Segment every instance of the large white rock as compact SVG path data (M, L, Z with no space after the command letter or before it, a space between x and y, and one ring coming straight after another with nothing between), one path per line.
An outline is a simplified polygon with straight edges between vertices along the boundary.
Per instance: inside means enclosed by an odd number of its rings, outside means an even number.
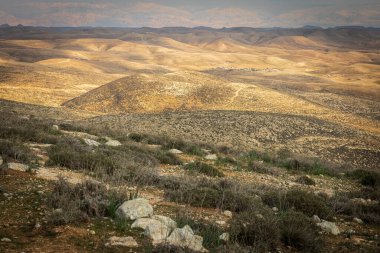
M171 218L164 216L159 215L155 215L151 217L153 218L141 218L136 220L131 226L131 228L141 228L145 230L144 233L146 236L153 240L153 244L155 244L162 243L169 235L172 230L176 228L176 222L171 219Z
M335 223L323 220L321 222L316 225L322 228L321 229L325 232L328 233L335 235L341 234L339 229L336 225Z
M153 215L153 207L150 205L148 200L142 198L138 198L136 199L130 200L123 203L116 211L116 217L122 219L135 220L139 218L149 217Z
M194 234L191 228L187 225L182 228L176 228L170 235L166 240L167 244L179 247L186 247L192 250L199 252L208 252L208 250L203 247L203 239L201 236L195 235Z
M86 144L90 146L94 146L96 147L100 145L100 143L94 140L86 138L83 139L83 140Z
M183 152L181 150L175 149L171 149L167 152L174 154L182 154Z
M121 237L113 236L109 238L107 244L106 242L106 246L120 246L133 248L134 247L138 247L138 243L135 240L135 239L129 236L127 237Z
M152 221L148 224L146 228L145 227L144 235L153 240L153 244L158 244L163 242L169 235L172 230L167 226L161 222L157 220L152 219Z
M153 215L152 218L153 219L157 220L161 222L172 230L175 230L173 229L177 228L177 223L175 221L168 217L160 215Z
M8 169L10 169L18 171L24 171L24 172L28 170L29 168L29 166L21 163L8 163L7 165Z

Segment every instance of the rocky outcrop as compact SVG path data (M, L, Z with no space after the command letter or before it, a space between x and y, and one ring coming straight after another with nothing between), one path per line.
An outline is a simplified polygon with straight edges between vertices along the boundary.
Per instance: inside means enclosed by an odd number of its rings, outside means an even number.
M83 139L83 140L87 145L92 146L98 147L100 144L100 143L94 140L86 138Z

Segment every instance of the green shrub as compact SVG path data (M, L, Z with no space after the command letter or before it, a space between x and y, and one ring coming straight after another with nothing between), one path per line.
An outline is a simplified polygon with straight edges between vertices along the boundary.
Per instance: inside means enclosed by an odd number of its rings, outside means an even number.
M230 232L231 240L239 243L239 244L248 246L252 247L252 252L268 252L276 249L276 247L278 244L280 236L280 232L278 228L278 223L277 219L270 210L261 210L261 214L259 215L251 211L249 212L243 212L235 215L231 221Z
M191 171L197 172L211 177L223 177L224 175L223 173L211 165L197 161L196 162L190 163L184 166L185 169Z
M380 173L373 171L360 170L356 170L348 174L348 176L355 179L359 180L362 185L374 188L380 188Z
M295 248L300 251L303 252L317 253L323 251L323 241L318 234L318 230L315 224L306 216L302 212L288 211L281 214L280 220L281 240L285 245Z
M153 153L154 157L158 160L163 164L177 165L181 165L182 163L182 162L176 155L171 153L167 151L159 150L157 150L157 151Z
M263 202L272 207L276 207L282 210L286 210L293 209L302 212L310 217L316 214L320 217L326 219L330 218L333 213L333 209L328 206L327 201L323 198L312 193L296 189L295 190L291 190L285 193L270 192L263 195Z

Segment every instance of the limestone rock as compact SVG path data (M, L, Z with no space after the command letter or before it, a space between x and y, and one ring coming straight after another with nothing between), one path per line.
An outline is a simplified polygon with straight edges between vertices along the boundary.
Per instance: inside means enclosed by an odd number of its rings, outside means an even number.
M229 218L232 218L233 215L231 211L226 210L226 211L223 212L223 215Z
M107 244L106 242L106 246L117 246L130 247L130 248L134 247L138 247L138 243L131 237L130 236L126 237L121 237L113 236L109 238Z
M335 235L341 234L339 229L336 225L335 223L322 220L321 222L317 224L324 232L329 233Z
M29 168L29 166L21 163L8 163L7 165L8 169L10 169L18 171L22 171L24 172L28 170Z
M155 244L163 242L163 240L167 238L172 230L176 228L177 225L175 221L174 221L168 217L159 215L155 215L151 217L153 218L141 218L136 220L131 226L131 228L141 228L145 230L144 233L146 236L153 240L154 245Z
M150 205L148 200L142 198L138 198L136 199L130 200L123 203L116 211L116 217L122 219L135 220L139 218L149 217L153 215L153 207Z
M157 220L161 222L172 230L175 230L173 229L177 228L177 223L175 221L168 217L160 215L153 215L152 218L153 219Z
M192 250L200 252L209 252L203 246L203 238L200 236L194 235L194 233L191 228L187 225L182 228L176 228L170 235L167 239L166 242L167 244L179 247L186 247Z
M83 139L86 144L90 146L94 146L96 147L100 145L100 143L96 141L91 139L86 138L84 139Z
M11 242L12 240L8 238L5 237L1 239L1 242Z
M205 159L208 160L217 160L217 158L218 158L216 154L209 154L205 156Z
M52 128L54 130L59 130L59 126L57 125L53 125Z
M318 223L322 222L321 221L321 220L317 215L313 215L312 218L313 222Z
M171 149L167 152L174 154L182 154L183 152L181 150L175 149Z
M106 141L105 145L115 147L120 146L123 144L121 143L117 140L112 139L108 137L106 137L107 143Z
M354 218L353 221L359 224L363 224L364 223L362 219L358 218Z
M220 235L219 238L221 240L227 242L229 241L230 237L229 233L224 233Z

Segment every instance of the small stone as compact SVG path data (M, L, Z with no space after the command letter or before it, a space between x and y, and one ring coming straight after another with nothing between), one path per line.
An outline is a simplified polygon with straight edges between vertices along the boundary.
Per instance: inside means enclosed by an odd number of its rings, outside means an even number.
M54 130L59 130L59 126L57 125L53 125L52 128Z
M363 220L359 219L361 218L356 218L356 217L352 220L355 222L359 224L363 224L364 223Z
M1 239L1 242L9 242L13 241L9 238L5 237Z
M221 240L227 242L229 241L230 237L229 233L224 233L220 235L219 238Z
M91 235L95 235L97 233L93 230L89 230L89 232Z
M25 172L26 171L29 169L29 166L21 163L8 163L7 165L8 169L12 169L13 170Z
M100 144L100 143L94 140L88 139L86 138L82 140L87 144L87 145L92 146L98 147Z
M261 214L256 214L255 216L259 219L264 219L264 216Z
M276 207L274 207L272 208L273 212L278 212L280 210Z
M205 156L205 159L208 160L217 160L217 158L218 158L216 154L209 154Z
M312 218L313 222L318 223L322 222L321 221L321 220L317 215L313 215Z
M216 221L216 224L223 226L227 223L224 221L219 220L221 221Z
M183 152L181 150L175 149L170 149L168 152L172 154L182 154Z
M135 239L129 236L127 237L121 237L113 236L109 238L107 244L106 242L106 246L116 246L131 247L138 247L138 243L135 240Z
M223 212L223 216L224 215L229 218L232 218L233 215L231 211L226 210L226 211Z
M38 221L35 225L35 228L38 229L42 226L41 225Z

